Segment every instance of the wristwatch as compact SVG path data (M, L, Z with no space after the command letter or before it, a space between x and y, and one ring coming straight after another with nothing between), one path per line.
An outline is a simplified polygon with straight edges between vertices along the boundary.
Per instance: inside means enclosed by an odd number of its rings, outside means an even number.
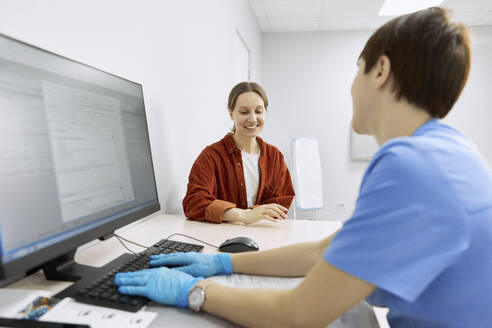
M204 303L205 299L205 288L198 286L195 285L190 291L188 295L189 308L195 312L199 312Z

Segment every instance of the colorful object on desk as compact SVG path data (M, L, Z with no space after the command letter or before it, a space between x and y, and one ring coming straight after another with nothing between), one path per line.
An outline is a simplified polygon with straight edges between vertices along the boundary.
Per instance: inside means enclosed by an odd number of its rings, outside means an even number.
M19 317L23 319L37 320L54 306L58 303L58 299L49 298L38 296L30 303L19 312Z

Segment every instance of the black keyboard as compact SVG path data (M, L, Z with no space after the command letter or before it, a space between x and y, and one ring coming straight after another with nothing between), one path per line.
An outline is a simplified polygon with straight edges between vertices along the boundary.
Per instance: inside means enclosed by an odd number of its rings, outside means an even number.
M96 268L90 272L70 287L56 295L56 298L71 297L80 302L123 310L134 312L138 311L150 301L146 298L119 294L117 288L114 284L114 275L119 272L131 272L149 268L150 255L174 253L175 252L200 252L204 247L199 245L163 239L147 249L143 252L135 255L129 254L124 254L101 268Z

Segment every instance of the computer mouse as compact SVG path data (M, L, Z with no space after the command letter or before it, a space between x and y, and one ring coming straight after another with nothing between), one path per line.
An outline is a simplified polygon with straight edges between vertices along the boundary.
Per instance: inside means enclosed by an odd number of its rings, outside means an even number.
M235 237L225 241L220 245L218 250L221 252L236 253L240 252L253 251L258 251L259 248L256 242L251 239L247 237Z

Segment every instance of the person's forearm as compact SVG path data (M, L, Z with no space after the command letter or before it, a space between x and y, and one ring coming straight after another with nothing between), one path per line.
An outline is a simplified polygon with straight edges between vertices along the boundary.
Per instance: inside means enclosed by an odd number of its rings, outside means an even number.
M261 275L291 277L305 276L320 259L337 232L320 241L299 243L264 251L256 252L248 252L232 254L231 259L235 273L240 273Z
M206 295L205 302L202 308L204 311L221 317L245 327L289 327L289 317L286 305L290 290L254 289L245 289L228 287L205 280L198 284L206 286Z
M245 212L243 209L235 208L230 208L223 213L222 217L222 221L229 222L242 221L240 222L244 221L244 218Z
M324 260L320 260L303 280L295 288L288 290L268 289L249 289L226 287L215 283L207 279L199 281L197 285L205 288L205 300L202 310L227 319L244 326L265 327L325 327L334 321L372 293L378 287L345 272L332 265Z

